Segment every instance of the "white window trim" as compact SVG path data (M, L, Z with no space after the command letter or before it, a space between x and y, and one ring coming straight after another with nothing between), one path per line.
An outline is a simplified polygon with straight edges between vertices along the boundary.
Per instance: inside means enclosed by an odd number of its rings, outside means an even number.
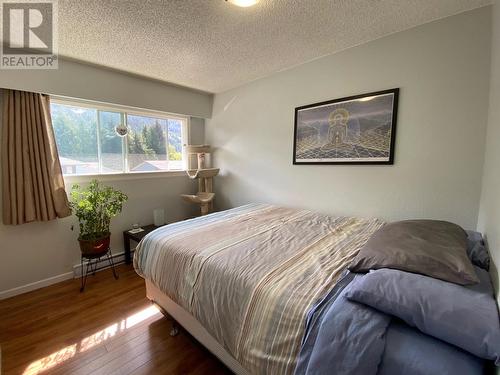
M190 116L171 113L134 107L111 104L51 95L50 99L52 103L63 105L73 106L112 112L118 112L130 115L150 117L168 120L173 119L181 120L182 126L183 139L186 144L189 144L190 136ZM185 170L186 170L187 156L183 148L182 152L183 156L183 170L156 171L140 172L127 172L99 174L69 175L62 175L66 183L75 183L86 182L95 179L102 181L113 181L152 178L181 177L182 176L187 177ZM124 154L129 151L125 148Z

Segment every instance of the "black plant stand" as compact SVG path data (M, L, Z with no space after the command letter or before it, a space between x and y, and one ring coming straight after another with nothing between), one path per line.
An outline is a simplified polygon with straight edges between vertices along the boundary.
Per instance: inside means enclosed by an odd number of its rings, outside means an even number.
M80 292L84 291L88 274L92 273L94 276L97 269L97 265L102 257L107 257L109 264L112 269L113 275L115 279L118 279L118 275L116 271L112 257L111 250L108 248L105 252L101 252L97 254L87 255L81 254L81 285ZM87 260L86 268L84 265L84 260ZM86 269L84 274L84 267Z

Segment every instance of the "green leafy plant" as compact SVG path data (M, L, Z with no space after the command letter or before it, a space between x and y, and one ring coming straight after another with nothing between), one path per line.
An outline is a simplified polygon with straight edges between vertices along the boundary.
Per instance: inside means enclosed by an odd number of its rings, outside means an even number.
M77 184L72 186L70 206L73 212L79 220L79 226L80 232L79 239L84 240L95 240L109 235L109 230L111 218L117 216L122 210L123 203L128 199L127 195L111 187L102 185L94 178L86 188L82 188Z

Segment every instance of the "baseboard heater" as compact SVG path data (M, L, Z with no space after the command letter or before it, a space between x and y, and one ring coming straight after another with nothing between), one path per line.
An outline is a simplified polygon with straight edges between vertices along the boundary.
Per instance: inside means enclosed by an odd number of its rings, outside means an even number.
M112 257L114 265L123 264L125 261L125 255L123 250L122 252L118 253L112 253ZM103 257L103 258L99 260L97 264L96 271L100 271L105 269L110 268L110 266L107 257ZM78 264L73 266L73 269L74 277L77 278L81 276L81 263ZM88 262L86 260L83 264L84 268L85 268ZM132 257L135 250L136 249L131 249L131 251ZM95 260L91 261L94 262Z

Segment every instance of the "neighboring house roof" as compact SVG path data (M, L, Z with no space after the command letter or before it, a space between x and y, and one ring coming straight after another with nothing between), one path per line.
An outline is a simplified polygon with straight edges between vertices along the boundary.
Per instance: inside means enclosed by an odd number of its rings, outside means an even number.
M174 169L178 170L182 169L182 161L155 160L144 161L137 166L131 169L131 171L156 171Z
M62 166L80 166L88 164L88 163L72 159L64 157L60 157L59 159Z

